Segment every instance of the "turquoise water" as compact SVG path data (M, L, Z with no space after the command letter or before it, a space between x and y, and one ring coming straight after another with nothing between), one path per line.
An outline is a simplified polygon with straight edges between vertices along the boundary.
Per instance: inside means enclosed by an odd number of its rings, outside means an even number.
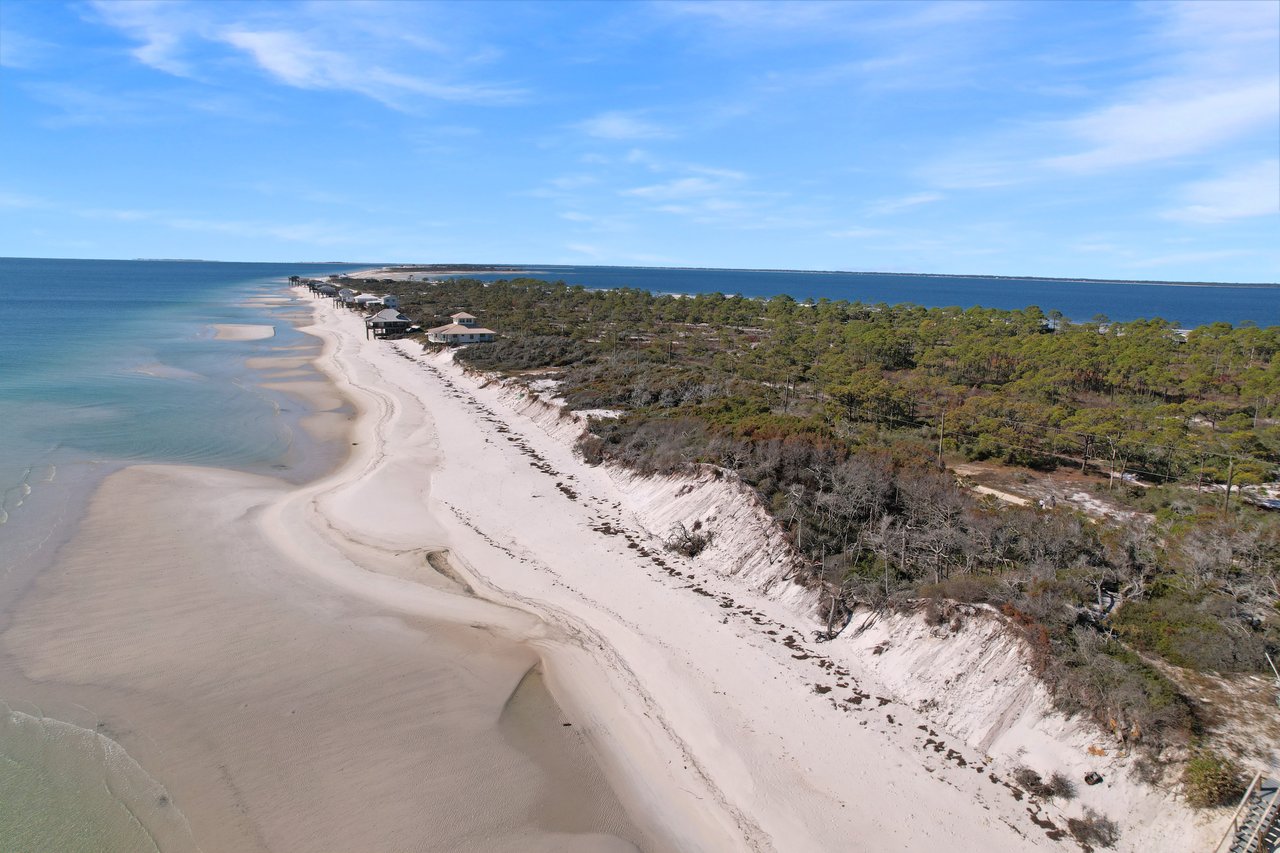
M314 341L248 298L279 295L283 280L293 274L326 274L345 267L257 264L0 259L0 523L12 519L42 486L84 470L140 461L182 462L307 475L306 437L286 415L300 407L285 395L260 389L260 373L245 366L245 359L255 356L288 354L287 348L313 345ZM213 339L213 323L269 323L276 328L273 338L248 343Z
M253 357L306 355L318 352L317 340L296 330L295 323L309 315L305 306L265 304L260 297L282 297L288 275L321 275L352 267L289 265L0 259L0 635L22 594L74 529L96 485L111 471L135 462L167 462L237 468L301 481L320 474L337 460L339 448L319 446L298 424L308 410L288 394L261 387L270 375L245 363ZM182 812L163 789L108 734L63 708L59 720L0 693L0 852L194 851ZM212 323L272 325L275 335L259 341L215 340ZM294 378L309 378L304 368L290 371Z
M199 853L184 816L170 801L167 791L144 771L115 741L90 729L22 711L0 702L0 853Z

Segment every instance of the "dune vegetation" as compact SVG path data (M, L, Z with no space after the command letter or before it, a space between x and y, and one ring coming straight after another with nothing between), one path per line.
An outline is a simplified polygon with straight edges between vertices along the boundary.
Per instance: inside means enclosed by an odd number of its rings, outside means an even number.
M1014 311L745 298L718 294L675 296L625 289L599 291L528 279L489 283L457 278L444 283L368 282L399 295L403 311L427 327L464 308L502 336L496 343L461 350L457 359L474 369L556 380L555 393L575 410L610 410L580 442L584 458L660 475L713 466L755 488L806 563L807 581L825 589L823 618L837 631L856 607L919 606L921 602L983 602L1001 611L1029 643L1034 664L1066 712L1088 714L1126 740L1149 746L1192 742L1200 727L1196 706L1169 677L1170 667L1225 673L1267 673L1266 653L1280 650L1280 516L1264 504L1280 458L1280 329L1216 324L1183 331L1162 320L1073 322L1035 307ZM998 501L957 480L956 464L988 462L1024 482L1067 473L1086 485L1099 514L1067 501Z

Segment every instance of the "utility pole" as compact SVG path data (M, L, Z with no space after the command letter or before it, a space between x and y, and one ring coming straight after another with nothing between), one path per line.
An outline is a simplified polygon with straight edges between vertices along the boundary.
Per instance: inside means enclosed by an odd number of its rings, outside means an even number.
M1229 457L1229 467L1226 485L1226 493L1224 498L1223 511L1224 517L1229 510L1231 492L1234 475L1234 456Z
M938 465L940 469L945 469L945 464L943 460L943 450L945 423L945 417L946 411L945 408L941 412L938 435L938 448L937 452L938 460Z
M1264 651L1264 654L1275 675L1276 701L1277 705L1280 706L1280 670L1278 670L1275 663L1267 652Z

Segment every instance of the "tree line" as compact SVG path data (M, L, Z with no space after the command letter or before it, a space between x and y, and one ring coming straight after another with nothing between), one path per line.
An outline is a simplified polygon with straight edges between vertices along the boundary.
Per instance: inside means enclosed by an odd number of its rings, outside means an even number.
M754 487L806 561L808 580L824 589L824 615L836 630L856 606L922 606L943 619L954 602L981 602L1000 609L1029 642L1035 664L1065 710L1088 713L1126 739L1152 745L1191 737L1198 724L1194 707L1153 661L1196 670L1261 673L1280 647L1280 518L1241 499L1239 487L1274 481L1280 457L1280 327L1206 325L1185 332L1162 320L1071 322L1035 307L1014 311L714 295L671 296L630 289L598 290L525 278L492 283L456 278L439 285L392 284L404 311L424 322L466 309L503 336L497 343L461 350L458 360L483 371L541 371L560 380L559 392L573 409L620 409L622 417L596 422L580 447L589 462L608 460L643 472L670 473L708 466ZM1140 522L1100 523L1063 504L1049 509L996 505L961 486L946 466L963 460L991 460L1035 476L1058 468L1092 475L1107 499L1145 512Z

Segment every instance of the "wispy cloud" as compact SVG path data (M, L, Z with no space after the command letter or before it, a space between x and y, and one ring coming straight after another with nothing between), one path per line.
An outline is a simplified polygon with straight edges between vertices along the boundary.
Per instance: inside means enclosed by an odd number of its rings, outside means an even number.
M672 175L665 180L621 189L617 194L622 198L641 202L648 211L684 218L698 224L740 230L809 228L816 226L810 206L788 206L788 194L754 188L751 176L738 170L683 163L661 162L647 156L639 164L650 170Z
M0 208L33 210L50 208L54 206L50 201L21 193L6 191L0 191Z
M193 68L183 56L185 41L190 37L198 34L208 26L201 9L184 3L163 2L159 0L95 0L89 5L102 22L121 31L141 44L129 51L139 62L166 73L179 76L190 76Z
M1280 74L1273 46L1280 35L1274 4L1249 2L1188 3L1140 7L1151 23L1141 42L1154 58L1140 68L1145 72L1086 110L1067 117L1006 122L1005 128L986 136L952 143L946 154L921 168L919 177L945 188L981 188L1170 165L1214 164L1227 147L1270 135L1275 146L1275 130L1280 112Z
M458 79L458 71L474 63L447 50L441 42L421 32L411 19L396 20L399 9L416 10L403 4L343 4L341 16L332 15L328 3L286 7L287 15L265 5L203 5L145 0L97 0L91 7L101 21L141 43L129 52L141 63L170 75L192 77L216 73L226 61L226 47L251 60L256 67L283 85L302 89L344 91L368 97L396 110L412 110L418 101L431 100L486 104L505 104L523 100L528 93L520 87L502 83L469 82ZM411 60L400 64L421 67L423 55L433 56L438 74L410 73L393 69L385 58ZM352 32L377 37L379 59L352 50Z
M1219 261L1251 254L1249 250L1224 249L1213 250L1182 252L1145 257L1126 262L1122 266L1134 269L1143 269L1196 264L1212 261Z
M56 108L57 114L42 120L47 127L63 127L95 125L125 125L153 123L163 120L166 114L162 99L154 93L107 92L94 88L64 82L41 82L24 85L25 91L36 99Z
M1130 101L1107 106L1095 112L1061 123L1060 130L1085 142L1085 149L1071 154L1047 158L1043 163L1051 168L1072 172L1098 172L1126 166L1170 160L1210 149L1252 130L1272 126L1280 112L1280 79L1262 79L1243 84L1226 82L1197 94L1187 91L1188 84L1165 84Z
M826 232L828 236L840 239L869 239L881 237L891 233L884 229L872 228L860 226L854 226L846 228Z
M894 198L880 200L870 205L866 211L871 215L888 215L897 213L924 205L935 203L945 198L943 193L932 191L925 191Z
M53 60L58 54L60 48L50 42L7 27L0 29L0 67L24 70L38 68Z
M742 177L726 176L719 177L689 176L644 186L622 190L623 195L652 200L662 201L705 197L717 193L722 193L741 184Z
M1214 178L1190 184L1182 190L1183 205L1162 214L1167 219L1195 222L1210 223L1280 213L1280 160L1271 159L1240 168Z
M668 138L674 135L670 130L648 120L641 118L637 113L618 111L608 111L599 114L576 125L578 129L595 138L611 140L635 140Z
M232 235L322 245L340 245L358 242L358 229L353 229L349 223L316 221L306 222L284 222L260 219L233 219L203 216L168 210L84 206L18 193L0 191L0 208L46 211L59 215L101 222L135 223L146 222L173 230Z
M301 34L287 31L256 31L232 29L220 33L221 40L248 53L261 68L284 84L303 89L322 89L348 91L367 96L395 109L404 109L412 96L476 103L511 103L525 94L519 89L493 85L444 83L388 70L342 52L317 48Z
M847 39L850 35L946 26L990 15L1000 4L954 0L949 2L899 3L835 3L824 0L719 0L719 2L675 2L661 4L661 9L668 14L706 22L723 32L763 39L796 38L831 40Z

